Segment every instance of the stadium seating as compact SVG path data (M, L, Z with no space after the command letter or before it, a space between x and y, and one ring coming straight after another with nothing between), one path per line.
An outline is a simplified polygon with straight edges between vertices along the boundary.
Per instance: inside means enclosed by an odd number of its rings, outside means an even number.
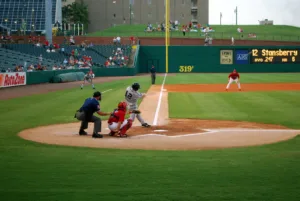
M63 61L65 57L64 55L57 52L47 53L44 47L38 47L31 44L7 44L3 46L5 47L12 50L28 54L33 55L37 57L39 57L41 54L43 58L45 58L58 61L61 62Z
M97 46L94 46L91 48L101 53L104 57L108 58L113 55L113 51L114 52L118 49L116 48L120 48L124 50L124 55L129 56L131 53L131 46L127 45L118 45L120 46L112 45L101 45Z
M21 0L0 0L0 24L1 24L9 28L13 31L16 31L22 26L26 27L26 30L29 31L34 27L35 31L45 31L45 0L25 0L27 1ZM56 4L56 0L52 0L52 23L55 23Z
M59 50L55 52L48 53L44 47L38 47L31 44L6 44L2 46L5 48L0 48L0 56L1 60L0 64L2 68L6 69L9 68L13 69L17 65L23 65L26 60L28 65L33 64L38 64L38 58L41 54L43 58L43 63L50 71L54 65L59 65L63 64L64 59L66 58L68 59L71 54L73 50L77 49L79 54L79 60L84 55L92 57L94 66L103 66L106 60L111 56L113 56L113 52L114 52L119 48L123 49L123 55L129 57L131 53L131 46L127 45L118 45L120 46L112 45L96 45L92 47L87 48L84 50L77 46L71 46L63 45L64 49L64 53Z
M0 67L5 70L9 68L12 70L18 65L24 65L25 62L27 62L27 67L32 64L34 65L38 63L39 62L39 58L36 56L15 51L7 49L1 48L0 49ZM53 60L49 59L43 59L43 66L46 66L48 70L52 70L52 66L61 64L63 62L59 62L59 63Z

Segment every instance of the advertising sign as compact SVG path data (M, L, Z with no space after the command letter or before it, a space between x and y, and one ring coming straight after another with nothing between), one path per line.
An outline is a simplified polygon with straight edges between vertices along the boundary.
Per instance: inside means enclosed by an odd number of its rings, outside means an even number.
M9 87L17 86L26 85L26 73L24 72L13 72L11 73L1 73L0 76L0 88Z

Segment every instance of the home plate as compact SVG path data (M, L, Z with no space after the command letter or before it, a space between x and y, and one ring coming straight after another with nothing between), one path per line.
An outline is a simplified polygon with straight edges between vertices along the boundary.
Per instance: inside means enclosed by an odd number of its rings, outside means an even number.
M154 132L167 132L169 130L154 130Z

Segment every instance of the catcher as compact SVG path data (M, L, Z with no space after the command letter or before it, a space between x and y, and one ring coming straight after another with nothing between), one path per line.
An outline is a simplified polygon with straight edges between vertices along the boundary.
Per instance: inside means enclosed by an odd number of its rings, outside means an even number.
M92 88L95 89L93 82L93 80L95 76L92 70L92 68L89 72L88 71L84 77L83 83L81 84L81 88L82 90L86 82L91 83L92 84Z
M125 119L126 114L127 103L125 102L121 102L118 104L118 108L113 111L109 119L108 120L108 128L111 130L109 134L110 136L114 136L116 133L118 137L127 137L126 131L127 132L132 126L132 120L130 119ZM138 114L141 112L138 110L134 110L132 111L127 113L128 114L135 113L133 114Z

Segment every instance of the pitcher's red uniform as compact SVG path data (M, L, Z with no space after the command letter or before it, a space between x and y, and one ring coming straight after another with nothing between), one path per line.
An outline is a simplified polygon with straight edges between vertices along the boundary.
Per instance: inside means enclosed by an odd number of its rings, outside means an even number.
M240 81L240 76L238 72L234 69L232 73L230 73L228 77L228 81L229 81L226 88L226 90L227 92L230 86L233 82L237 83L239 89L241 92L241 87L240 83L239 79Z
M131 128L132 124L132 120L130 119L125 119L126 113L127 103L125 102L120 102L118 105L118 109L115 109L112 114L108 120L108 127L111 131L109 135L112 136L116 133L118 133L118 136L121 137L127 137L126 132ZM119 131L118 129L118 125L120 124Z

